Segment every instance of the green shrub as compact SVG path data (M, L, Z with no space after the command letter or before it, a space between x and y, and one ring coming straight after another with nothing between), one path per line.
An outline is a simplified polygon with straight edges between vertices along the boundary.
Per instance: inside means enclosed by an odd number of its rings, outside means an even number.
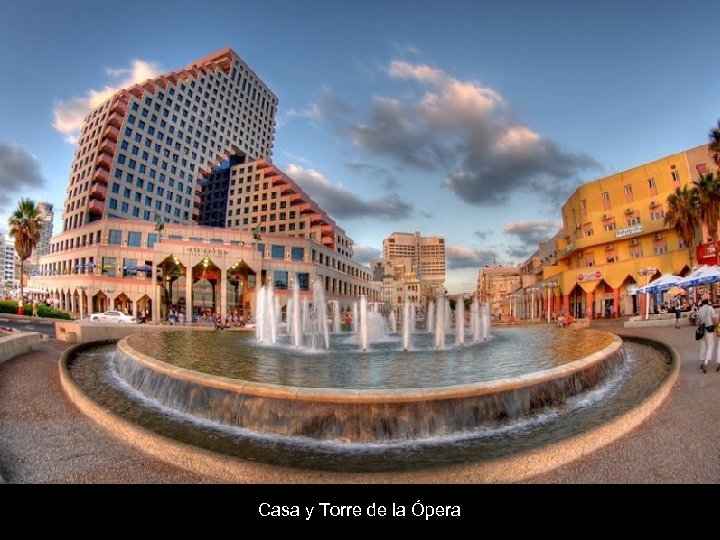
M47 306L43 304L38 304L38 313L39 317L48 318L70 320L72 319L69 313ZM0 313L4 313L17 314L18 310L18 302L13 300L10 301L6 300L4 301L0 301ZM24 305L24 315L32 315L32 304L28 303Z

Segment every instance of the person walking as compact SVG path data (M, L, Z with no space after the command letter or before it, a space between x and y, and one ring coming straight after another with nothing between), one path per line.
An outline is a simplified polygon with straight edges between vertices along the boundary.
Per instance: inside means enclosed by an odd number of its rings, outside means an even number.
M675 323L675 328L678 329L680 328L680 323L682 308L681 310L682 305L680 295L677 295L674 300Z
M700 357L701 363L700 368L704 373L708 373L706 367L712 355L716 340L715 333L715 326L718 322L718 318L712 306L709 302L709 296L707 293L702 296L701 305L698 311L698 324L705 326L705 332L700 345ZM720 371L720 357L716 356L717 364L716 371Z

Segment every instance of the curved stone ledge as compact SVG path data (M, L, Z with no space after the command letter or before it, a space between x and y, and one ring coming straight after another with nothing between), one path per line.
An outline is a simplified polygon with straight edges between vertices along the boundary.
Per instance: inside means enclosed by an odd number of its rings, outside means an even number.
M493 425L508 418L521 417L543 407L564 403L567 398L594 386L607 377L625 359L621 339L614 335L612 343L587 357L558 367L513 378L452 386L412 389L352 389L304 388L243 381L205 374L178 367L153 358L131 347L126 339L119 341L116 365L120 376L129 384L148 397L179 411L222 424L242 427L259 433L303 437L340 442L396 442L455 434Z
M642 424L666 399L677 381L680 371L680 357L675 349L662 343L633 337L633 340L650 342L665 349L671 357L668 375L658 389L634 408L602 425L559 442L545 445L532 450L488 461L443 467L425 471L378 473L338 473L298 470L247 461L213 452L167 438L128 421L104 408L85 395L69 374L68 364L73 355L87 346L79 345L65 351L59 361L60 381L66 394L82 412L111 433L145 453L184 469L226 482L291 483L455 483L498 483L521 482L576 460L614 442Z

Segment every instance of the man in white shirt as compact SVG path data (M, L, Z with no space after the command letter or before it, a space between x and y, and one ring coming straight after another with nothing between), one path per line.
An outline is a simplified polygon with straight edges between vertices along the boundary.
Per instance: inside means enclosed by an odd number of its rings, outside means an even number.
M712 355L716 340L715 331L715 326L718 322L718 318L709 302L709 296L706 292L702 297L700 309L698 311L698 325L704 325L706 330L703 339L701 340L700 353L701 364L700 367L703 372L707 373L706 367ZM716 357L717 365L716 371L720 371L720 356Z

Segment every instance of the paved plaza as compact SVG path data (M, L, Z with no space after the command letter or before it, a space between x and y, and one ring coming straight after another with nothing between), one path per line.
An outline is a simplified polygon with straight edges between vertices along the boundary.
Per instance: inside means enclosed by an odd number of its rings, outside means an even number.
M79 412L61 390L57 365L60 353L68 346L64 343L51 339L43 343L39 351L16 358L0 365L0 474L8 483L218 483L222 478L197 475L149 456L113 436ZM592 327L662 341L678 350L682 361L679 378L665 403L641 426L613 443L586 457L531 479L534 483L720 483L720 416L717 412L720 392L720 374L713 368L705 375L699 369L698 344L694 339L694 327L684 326L679 331L671 327L626 329L617 321L593 321ZM408 473L362 473L344 474L286 469L267 465L248 464L246 481L268 483L280 482L427 483L482 482L472 464Z

